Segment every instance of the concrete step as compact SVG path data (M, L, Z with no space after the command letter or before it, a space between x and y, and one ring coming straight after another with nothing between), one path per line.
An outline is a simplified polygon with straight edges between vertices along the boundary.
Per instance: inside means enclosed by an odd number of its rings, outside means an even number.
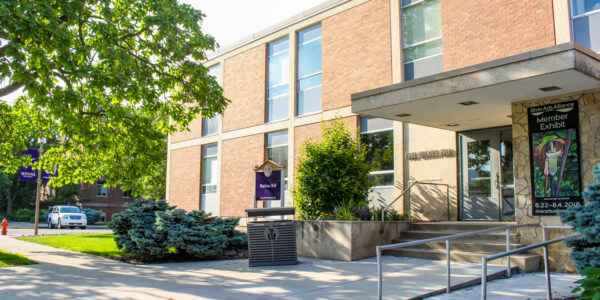
M426 249L409 247L390 250L385 250L382 254L404 257L409 257L427 259L432 259L445 260L446 256L446 251L442 249ZM516 254L511 256L511 265L518 267L521 272L533 272L539 270L540 257L539 255L531 254ZM481 263L482 257L497 253L456 251L451 251L451 260L454 261L460 262ZM506 265L507 258L506 257L487 262L491 264Z
M456 233L463 232L469 232L479 230L512 225L516 225L516 222L422 222L420 223L412 223L410 229L412 231L425 231L448 232ZM493 233L500 232L506 232L502 230L498 230Z
M470 236L454 240L454 241L465 242L505 243L506 237L506 233L501 231L497 233L490 233L479 235ZM453 232L431 231L419 231L410 230L401 233L401 240L417 240L452 235L460 232ZM511 234L510 239L511 243L516 243L518 239L516 234Z
M464 242L456 241L451 241L450 245L451 251L476 252L494 253L498 253L506 251L506 246L505 242L499 243ZM446 250L446 245L445 241L443 242L439 242L427 243L419 245L411 246L411 248L428 249L439 249ZM511 249L519 248L524 246L523 244L515 243L511 243ZM400 243L404 242L415 241L416 240L393 240L392 243Z

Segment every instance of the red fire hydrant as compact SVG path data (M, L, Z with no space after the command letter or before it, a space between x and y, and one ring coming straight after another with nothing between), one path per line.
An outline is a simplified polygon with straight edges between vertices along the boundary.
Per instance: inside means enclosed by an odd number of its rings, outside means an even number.
M3 219L2 224L1 222L2 228L2 235L7 235L7 229L8 223L6 219Z

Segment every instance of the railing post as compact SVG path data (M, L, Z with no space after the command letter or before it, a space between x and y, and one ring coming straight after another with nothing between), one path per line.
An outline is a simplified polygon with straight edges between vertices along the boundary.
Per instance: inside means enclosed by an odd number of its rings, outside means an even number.
M510 244L511 246L510 237L510 228L507 228L506 231L506 251L510 251L511 249ZM511 257L510 254L507 258L507 277L511 277Z
M447 239L446 242L446 268L447 278L446 293L450 293L451 291L451 273L450 246L450 240Z
M382 278L382 265L381 258L382 252L379 245L376 248L377 261L378 267L378 299L381 300L382 298L382 283L383 285Z
M546 280L546 284L547 292L546 290L547 299L550 300L552 299L551 288L551 284L549 267L548 252L548 245L544 245L543 247L544 261L545 272Z
M481 291L481 298L482 300L486 300L487 278L487 257L482 257L482 264Z

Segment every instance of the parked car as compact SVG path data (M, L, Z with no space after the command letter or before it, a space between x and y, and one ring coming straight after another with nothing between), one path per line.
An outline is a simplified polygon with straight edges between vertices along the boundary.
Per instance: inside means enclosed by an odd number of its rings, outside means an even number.
M82 229L85 229L87 225L87 219L85 214L80 211L80 209L74 206L55 206L49 214L48 217L48 228L52 228L56 227L59 229L69 227L71 228L78 227Z

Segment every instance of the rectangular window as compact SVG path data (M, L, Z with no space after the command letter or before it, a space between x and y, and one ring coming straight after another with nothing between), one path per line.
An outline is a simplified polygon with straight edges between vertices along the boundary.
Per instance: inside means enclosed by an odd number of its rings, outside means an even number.
M283 120L288 118L289 72L289 38L286 37L277 41L273 42L268 45L268 75L267 122L271 122Z
M597 52L600 52L600 0L571 0L571 15L574 41L584 46Z
M218 132L218 127L219 117L220 116L216 115L211 118L203 118L202 123L202 136L207 136L219 133ZM220 65L217 64L209 68L208 75L215 77L218 83L221 84L220 73Z
M443 71L441 5L439 0L402 0L402 36L403 50L404 72L404 80L410 80L438 73Z
M288 162L288 134L287 130L283 131L273 132L267 134L267 147L266 152L267 159L272 161L287 168ZM284 172L285 177L287 178L286 172Z
M375 169L370 173L369 178L376 186L394 186L394 160L393 137L393 122L390 120L371 117L360 117L360 140L362 145L365 145L367 152L367 160Z
M125 190L127 191L123 191L123 198L131 198L132 196L132 191L130 190Z
M211 144L202 146L202 194L212 194L216 193L217 185L217 171L218 173L217 162L218 148L217 144Z
M104 185L105 182L103 181L98 181L97 185L96 186L96 196L99 197L107 197L107 187L105 186Z
M298 57L297 64L297 115L300 116L322 111L322 50L321 27L320 24L299 32L297 38Z

